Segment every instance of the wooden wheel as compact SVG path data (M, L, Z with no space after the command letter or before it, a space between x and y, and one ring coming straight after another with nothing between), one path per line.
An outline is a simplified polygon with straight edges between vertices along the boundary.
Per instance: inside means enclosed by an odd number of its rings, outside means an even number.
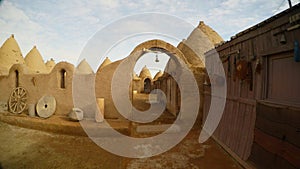
M26 107L27 95L27 91L22 87L16 87L12 92L10 96L8 104L9 104L9 111L13 113L18 114L22 112Z

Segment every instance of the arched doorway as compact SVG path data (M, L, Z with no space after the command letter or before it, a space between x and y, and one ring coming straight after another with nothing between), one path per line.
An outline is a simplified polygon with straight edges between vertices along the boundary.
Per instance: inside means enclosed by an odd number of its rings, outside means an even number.
M162 53L166 54L169 58L165 68L166 73L170 74L172 76L167 76L160 80L161 85L156 89L160 89L164 94L165 92L166 99L160 96L156 96L159 102L166 102L166 109L172 116L177 116L180 109L181 98L180 91L178 87L177 82L171 77L173 76L177 77L177 81L181 75L184 71L183 65L185 65L188 69L191 65L190 64L182 52L176 47L162 40L154 39L155 40L150 40L142 43L135 47L131 53L128 58L130 58L130 62L135 62L142 57L145 53ZM151 83L152 83L150 79L145 79L142 83L144 88L144 93L148 95L151 91L152 86ZM147 84L146 80L149 82ZM152 55L155 56L157 55ZM133 88L132 91L133 93Z
M146 94L150 93L151 89L151 80L148 78L147 77L144 81L144 93L148 93Z

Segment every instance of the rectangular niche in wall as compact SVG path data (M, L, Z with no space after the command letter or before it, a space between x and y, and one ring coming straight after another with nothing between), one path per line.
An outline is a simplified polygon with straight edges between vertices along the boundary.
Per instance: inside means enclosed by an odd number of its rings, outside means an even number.
M60 88L65 89L66 87L66 77L67 73L66 70L62 69L60 72Z
M15 87L19 87L19 71L17 70L15 70L15 78L16 76L15 83Z

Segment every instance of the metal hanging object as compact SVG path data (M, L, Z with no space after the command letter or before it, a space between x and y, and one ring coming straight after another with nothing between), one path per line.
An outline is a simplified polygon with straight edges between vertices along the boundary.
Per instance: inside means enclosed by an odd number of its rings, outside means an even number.
M236 75L239 79L244 80L245 80L247 76L248 66L248 62L245 60L241 60L237 62L236 67Z
M15 114L19 114L24 111L26 107L27 95L27 91L22 87L16 87L12 92L10 96L8 104L9 104L9 111Z
M158 55L157 53L156 56L155 62L159 62Z

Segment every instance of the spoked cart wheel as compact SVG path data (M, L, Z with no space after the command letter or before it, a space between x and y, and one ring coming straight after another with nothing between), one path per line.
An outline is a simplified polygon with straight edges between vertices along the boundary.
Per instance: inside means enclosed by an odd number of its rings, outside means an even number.
M27 95L27 91L22 87L16 87L12 92L10 96L8 104L9 104L9 111L15 114L19 114L24 111L26 107Z

